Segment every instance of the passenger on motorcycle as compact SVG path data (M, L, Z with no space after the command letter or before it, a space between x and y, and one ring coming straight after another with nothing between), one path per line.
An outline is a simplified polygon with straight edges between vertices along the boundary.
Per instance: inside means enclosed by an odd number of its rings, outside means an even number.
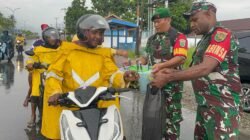
M71 91L73 91L78 88L84 88L88 86L93 86L98 87L103 86L110 87L108 86L117 87L124 87L128 85L130 81L134 81L138 79L138 75L136 72L132 71L121 72L115 64L113 60L113 56L110 48L96 47L103 43L104 39L104 31L109 28L107 21L102 17L98 15L89 14L83 16L78 20L76 30L77 28L77 35L80 41L66 45L62 44L60 48L60 53L59 57L55 58L55 62L50 65L46 78L45 86L44 101L43 117L42 124L42 129L41 131L44 136L50 139L60 139L59 118L61 113L64 108L60 106L56 106L57 105L57 101L62 94ZM101 100L98 105L101 108L109 106L114 104L119 106L119 98L114 101L105 102ZM49 106L49 104L54 105L54 106Z
M40 118L42 117L42 102L44 89L44 85L43 82L45 79L46 72L49 66L54 60L55 56L56 56L58 51L58 47L60 46L61 42L59 38L59 34L56 29L49 27L42 32L42 36L45 43L44 46L38 46L33 49L33 53L34 53L27 61L27 67L26 65L27 70L31 73L29 75L31 76L29 81L31 81L31 95L28 94L25 100L25 104L27 107L27 102L29 98L30 98L32 106L32 113L30 122L28 124L29 128L35 125L36 117L36 109L38 106Z

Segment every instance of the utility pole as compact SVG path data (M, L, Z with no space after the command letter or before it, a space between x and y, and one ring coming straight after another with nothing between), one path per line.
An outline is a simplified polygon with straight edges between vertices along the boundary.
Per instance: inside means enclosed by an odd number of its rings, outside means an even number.
M63 21L64 26L63 30L64 36L64 40L66 40L66 25L65 20L67 9L68 8L63 8L60 10L64 11L65 14L64 19L64 23Z
M12 13L11 17L13 24L13 33L15 30L15 23L14 25L15 19L15 12L20 9L22 8L15 8L13 9L9 7L4 7L7 9L11 11Z
M136 40L135 53L138 57L139 56L139 52L140 42L140 4L139 0L137 0L137 21L136 36Z
M55 27L56 25L56 30L58 28L57 23L58 17L55 17L56 23Z

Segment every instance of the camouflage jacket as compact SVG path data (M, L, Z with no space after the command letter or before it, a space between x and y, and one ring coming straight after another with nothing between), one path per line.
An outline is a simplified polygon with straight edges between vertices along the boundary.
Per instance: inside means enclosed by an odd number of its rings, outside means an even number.
M232 107L237 107L240 103L240 99L239 95L241 91L241 85L239 76L238 65L238 45L239 45L237 40L234 36L229 30L222 27L214 27L208 34L204 35L198 44L195 52L193 58L193 65L197 65L203 61L203 57L206 56L216 59L220 64L215 68L213 72L212 72L206 76L197 79L192 81L197 103L200 105L215 106L223 107L227 108Z

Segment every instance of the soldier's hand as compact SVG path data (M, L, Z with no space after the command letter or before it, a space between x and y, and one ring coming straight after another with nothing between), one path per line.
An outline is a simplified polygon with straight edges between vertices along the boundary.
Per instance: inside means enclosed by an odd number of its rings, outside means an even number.
M159 64L156 64L153 66L152 73L156 73L160 71L163 67L162 63L157 63Z
M153 78L151 82L152 87L153 86L155 86L159 88L165 87L163 86L170 82L170 80L171 74L167 74L162 71L159 71L159 72L152 74L152 78Z
M165 68L161 70L162 73L169 74L179 71L179 70L167 68Z
M51 105L56 106L58 102L58 100L61 95L62 94L57 93L52 95L51 95L48 100L48 104Z
M124 74L124 81L126 82L137 81L139 78L139 74L135 71L126 71Z

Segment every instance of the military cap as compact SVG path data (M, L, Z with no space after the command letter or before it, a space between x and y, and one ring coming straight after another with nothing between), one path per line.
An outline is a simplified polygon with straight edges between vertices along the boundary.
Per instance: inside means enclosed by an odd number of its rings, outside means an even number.
M153 14L151 18L151 22L152 21L156 19L164 18L171 17L171 14L168 8L157 8Z
M184 13L183 16L188 19L190 16L195 14L200 11L205 10L212 10L215 14L217 10L217 9L215 5L209 2L202 1L200 2L194 2L192 5L191 9L187 12Z

